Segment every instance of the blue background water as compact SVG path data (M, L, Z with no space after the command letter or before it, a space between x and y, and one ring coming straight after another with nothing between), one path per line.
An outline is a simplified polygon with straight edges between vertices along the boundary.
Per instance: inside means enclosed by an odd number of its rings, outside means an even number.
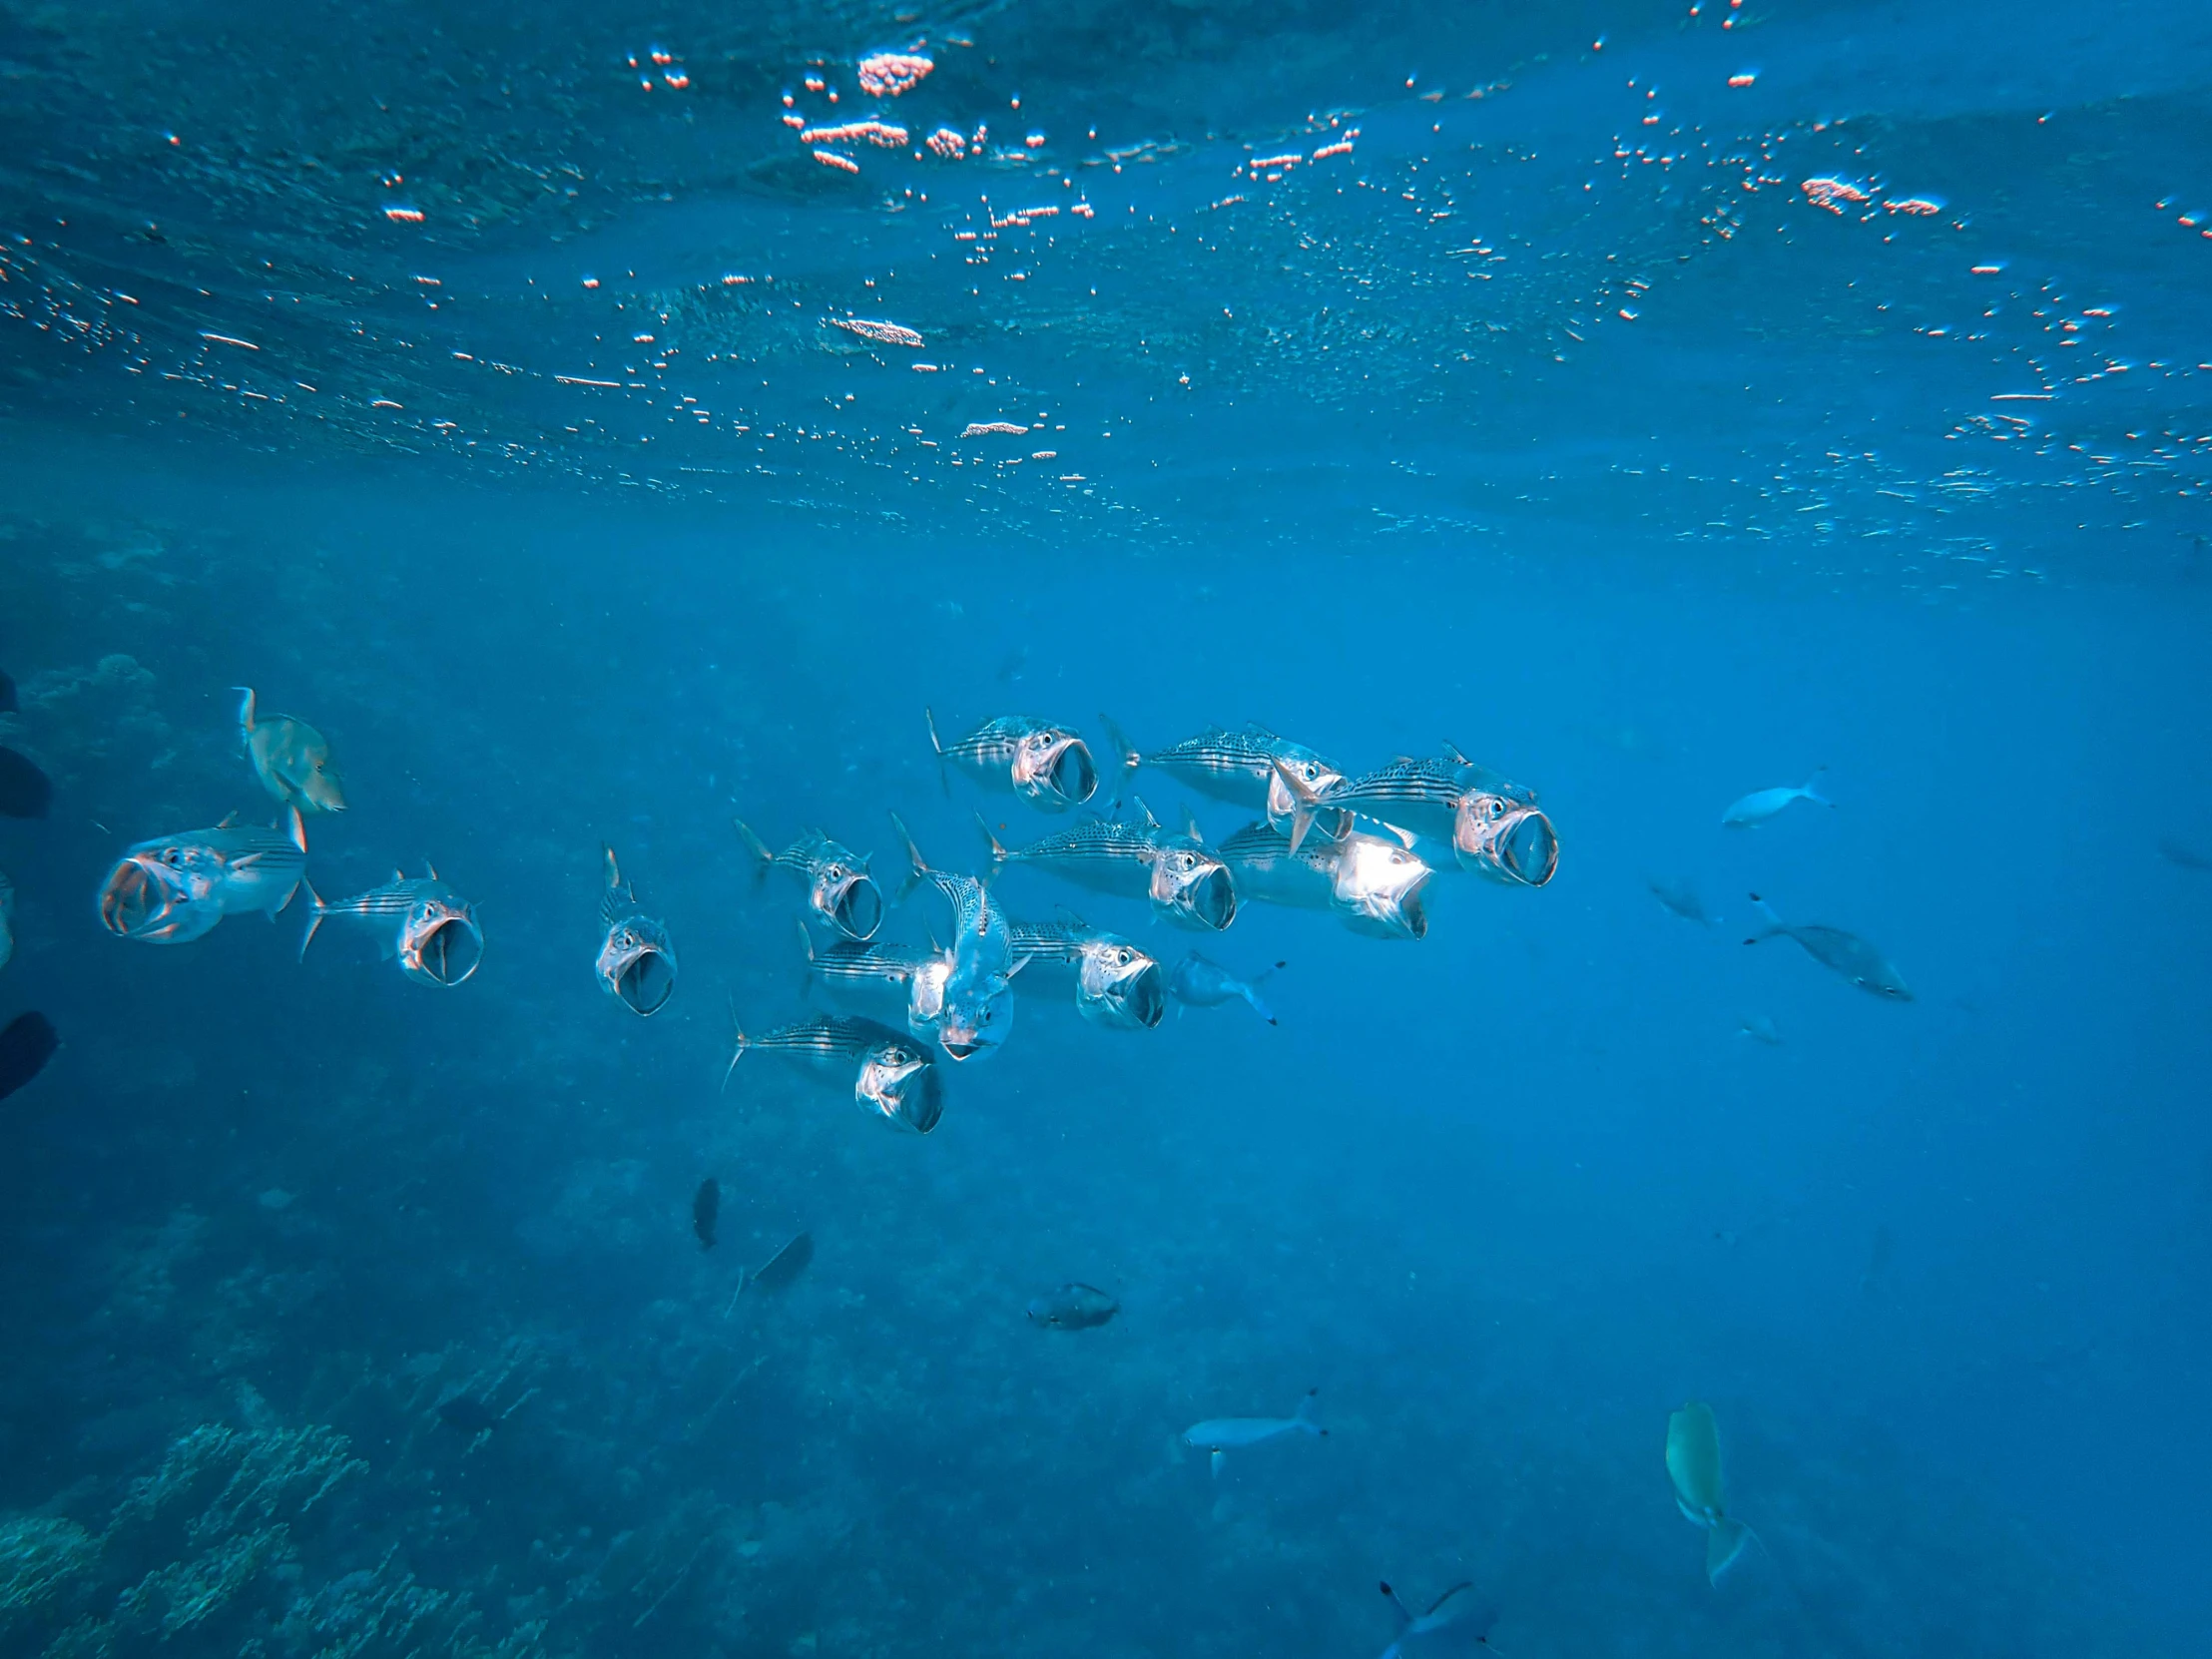
M43 1007L68 1046L0 1115L9 1366L0 1385L0 1646L51 1652L1379 1652L1394 1626L1373 1583L1481 1585L1506 1653L2188 1653L2205 1611L2202 1393L2212 1140L2202 1117L2209 878L2159 847L2212 848L2204 766L2208 280L2212 34L2196 12L1833 5L1502 11L979 8L959 16L346 18L337 12L74 17L4 7L0 658L25 693L4 734L57 778L53 820L0 826L20 940L0 1008ZM753 1028L802 1009L791 892L753 889L729 818L777 837L817 822L894 870L893 808L939 862L977 858L974 807L1028 840L1052 822L937 777L920 710L950 725L1021 709L1158 743L1256 718L1355 767L1451 742L1539 790L1563 840L1559 879L1532 893L1440 876L1429 939L1392 945L1254 905L1210 953L1271 980L1278 1029L1230 1007L1119 1035L1027 1002L1005 1053L953 1075L943 1126L920 1142L863 1122L833 1087L753 1061L719 1094L733 1001ZM103 937L91 894L124 843L265 805L235 741L236 683L329 733L354 806L309 828L317 888L350 893L426 856L484 911L485 969L451 994L407 984L365 949L241 917L174 951ZM1714 1401L1736 1506L1769 1548L1713 1589L1660 1464L1668 1409ZM602 838L677 936L682 989L645 1024L590 981ZM780 123L786 91L806 116L993 126L997 153L952 164L849 145L859 176L819 165ZM1885 1005L1781 943L1745 950L1751 891L1876 940L1918 993ZM1234 1454L1218 1479L1175 1436L1202 1416L1284 1413L1311 1386L1331 1432ZM1018 914L1070 900L1170 959L1190 942L1122 903L1010 871L1000 892ZM1027 1298L1071 1278L1109 1287L1124 1313L1094 1334L1031 1328ZM1836 807L1724 832L1728 802L1822 768ZM729 1304L738 1270L806 1227L819 1255L788 1297ZM853 91L857 55L927 39L939 68L895 104ZM515 1413L473 1450L432 1408L464 1387ZM723 1245L695 1247L689 1198L709 1173L724 1189ZM645 94L623 59L661 41L692 82ZM1647 881L1690 882L1722 922L1701 930L1653 901ZM1315 149L1356 125L1355 150L1266 179L1249 158ZM873 344L830 323L856 315L917 330L921 347ZM1011 225L1008 204L1093 206ZM1804 180L1860 190L1830 214ZM1244 815L1194 799L1213 836Z

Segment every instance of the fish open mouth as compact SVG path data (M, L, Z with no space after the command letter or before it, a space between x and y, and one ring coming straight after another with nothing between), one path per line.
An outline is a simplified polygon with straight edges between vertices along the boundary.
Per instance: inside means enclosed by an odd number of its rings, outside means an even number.
M650 1016L666 1004L676 987L676 971L673 963L662 951L648 949L641 952L621 970L616 979L616 994L621 1001L641 1016Z
M190 918L182 893L139 858L125 858L112 868L100 892L99 911L103 924L119 937L150 942L177 942L182 938L197 937L206 927L193 931L187 924Z
M1224 931L1233 921L1237 911L1238 899L1233 879L1227 867L1217 865L1187 884L1179 895L1179 908L1199 924L1213 931Z
M1498 842L1498 856L1503 867L1515 880L1537 887L1547 884L1556 872L1559 852L1556 834L1548 819L1541 811L1529 810L1510 825Z
M1425 886L1425 881L1402 897L1395 910L1406 935L1417 941L1425 938L1428 924L1421 888Z
M829 918L834 927L846 937L858 942L870 941L881 924L883 909L881 891L868 875L854 874L836 894L830 905Z
M414 953L421 977L438 985L450 988L465 982L480 965L483 945L480 930L467 917L456 915L438 922L422 936Z
M942 1116L944 1088L942 1077L933 1066L924 1065L903 1081L892 1091L891 1100L894 1118L920 1134L928 1134L937 1124Z
M1140 1028L1149 1029L1156 1028L1164 1017L1166 998L1162 974L1157 964L1151 963L1121 985L1117 1002L1123 1014Z
M1053 762L1050 777L1054 790L1071 804L1079 806L1087 803L1096 791L1098 780L1097 769L1086 744L1079 740L1070 740Z
M989 1046L977 1036L972 1034L956 1034L945 1032L940 1027L939 1042L945 1053L955 1061L963 1061L982 1052Z

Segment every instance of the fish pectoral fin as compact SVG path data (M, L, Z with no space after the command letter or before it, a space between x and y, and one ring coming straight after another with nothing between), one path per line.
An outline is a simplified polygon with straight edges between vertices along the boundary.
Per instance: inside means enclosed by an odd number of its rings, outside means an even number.
M1218 1478L1226 1460L1225 1451L1217 1446L1210 1451L1209 1462L1210 1472L1213 1476Z

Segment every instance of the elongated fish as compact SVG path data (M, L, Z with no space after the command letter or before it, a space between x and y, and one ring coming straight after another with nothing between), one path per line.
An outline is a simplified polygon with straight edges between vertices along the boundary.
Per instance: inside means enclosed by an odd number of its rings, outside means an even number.
M924 710L931 741L940 762L958 768L984 787L1017 795L1044 813L1060 813L1089 803L1098 788L1099 773L1088 746L1070 730L1029 716L1004 716L987 720L949 745L940 741L931 711Z
M1084 1018L1111 1029L1150 1029L1158 1026L1166 1009L1163 978L1158 961L1128 939L1073 918L1055 923L1012 923L1012 946L1023 989L1055 989L1072 982L1075 1005Z
M323 903L309 885L310 918L299 948L302 959L322 921L333 917L356 924L373 936L384 959L395 959L406 977L428 985L452 988L470 979L482 960L483 938L470 903L457 895L428 864L426 877L409 878L396 868L391 882L334 903Z
M1094 1329L1109 1323L1119 1311L1119 1303L1106 1293L1086 1284L1070 1282L1034 1299L1027 1305L1026 1314L1031 1322L1051 1328L1070 1331Z
M764 1294L777 1295L789 1289L805 1271L813 1259L815 1247L810 1233L802 1231L777 1250L757 1269L741 1269L737 1295L750 1289Z
M1663 908L1677 917L1702 927L1712 926L1717 918L1707 913L1695 888L1688 880L1672 883L1646 876L1647 889Z
M1401 759L1378 771L1322 791L1311 790L1298 777L1279 773L1279 781L1293 801L1290 841L1296 851L1313 829L1336 840L1365 819L1414 836L1448 843L1460 868L1510 885L1543 886L1556 874L1559 852L1556 831L1532 792L1466 760L1454 750L1443 758Z
M1217 726L1174 745L1141 756L1124 744L1124 765L1152 767L1185 786L1213 798L1266 813L1272 822L1286 821L1294 811L1294 799L1276 769L1280 765L1309 792L1325 795L1345 780L1341 770L1313 750L1286 739L1257 724L1249 724L1236 733Z
M1238 977L1193 949L1178 962L1169 980L1169 991L1180 1006L1215 1007L1241 999L1271 1026L1280 1023L1260 995L1257 988L1287 963L1279 961L1249 982Z
M1467 1654L1488 1649L1488 1632L1497 1619L1494 1606L1476 1595L1471 1582L1457 1583L1442 1593L1425 1612L1416 1615L1386 1580L1379 1587L1398 1612L1402 1623L1398 1636L1379 1659L1439 1659L1448 1654Z
M226 915L259 910L275 919L304 881L306 851L302 821L296 810L287 808L276 824L267 829L238 827L231 824L146 840L129 847L104 879L97 904L103 924L116 936L148 943L181 943L202 937Z
M1714 1413L1707 1402L1692 1400L1670 1414L1664 1458L1681 1513L1708 1532L1706 1562L1709 1581L1716 1585L1753 1536L1748 1528L1725 1513L1720 1445Z
M938 1046L957 1062L991 1053L1010 1036L1014 1012L1010 979L1020 966L1014 958L1008 921L984 881L972 876L934 869L926 863L902 822L891 814L893 824L907 851L911 872L910 883L934 886L951 904L950 965L942 986L942 1006L936 1022Z
M1910 1001L1915 998L1899 972L1873 944L1845 930L1823 924L1787 924L1757 892L1748 895L1773 925L1745 940L1746 945L1781 936L1793 937L1815 960L1870 993L1894 1000Z
M926 1044L939 1042L946 985L955 962L951 952L938 949L840 939L818 950L811 934L807 938L809 974L833 990L888 991L905 996L908 1031Z
M1183 1431L1184 1443L1209 1452L1211 1472L1218 1476L1223 1465L1226 1451L1254 1445L1286 1434L1303 1433L1326 1437L1329 1431L1312 1416L1317 1388L1309 1391L1291 1418L1225 1418L1204 1420Z
M943 1080L925 1047L887 1026L866 1018L832 1016L804 1020L750 1038L740 1026L735 1033L735 1049L725 1081L748 1052L758 1050L852 1076L854 1101L862 1111L897 1128L925 1135L937 1125L943 1110Z
M1332 912L1354 930L1385 938L1423 939L1428 926L1423 894L1434 870L1395 838L1354 830L1333 843L1317 838L1293 852L1286 832L1270 824L1258 821L1226 838L1219 848L1241 891L1256 900Z
M314 727L289 715L274 715L256 720L256 694L251 688L233 687L242 694L240 722L242 740L257 776L273 798L303 813L339 813L347 809L341 783L331 762L328 743Z
M1833 808L1836 804L1819 794L1814 787L1818 780L1817 776L1800 788L1779 787L1755 792L1737 800L1725 811L1721 822L1723 827L1742 829L1754 828L1772 819L1799 800Z
M600 983L609 994L641 1016L650 1016L664 1006L675 989L679 967L665 923L644 913L631 885L623 881L614 849L603 843L605 883L600 912L606 928L595 966Z
M1157 914L1177 923L1215 931L1226 929L1234 919L1238 901L1236 883L1222 860L1206 847L1192 826L1180 834L1164 830L1147 811L1142 825L1090 816L1030 846L1008 849L983 826L995 865L1024 864L1044 869L1101 892L1148 898Z
M872 939L879 927L884 909L881 893L869 871L867 857L857 855L819 830L811 830L783 850L774 852L743 821L734 821L738 831L759 861L759 871L764 877L771 868L786 870L799 880L815 913L846 938L864 941Z

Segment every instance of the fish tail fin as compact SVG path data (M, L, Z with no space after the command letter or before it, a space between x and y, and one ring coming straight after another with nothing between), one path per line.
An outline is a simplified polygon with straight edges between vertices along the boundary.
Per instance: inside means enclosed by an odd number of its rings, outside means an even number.
M1747 895L1771 925L1767 930L1747 939L1746 944L1777 936L1787 930L1782 918L1769 902L1756 892L1751 892Z
M773 863L775 854L765 842L744 821L734 818L732 822L738 833L755 860L754 877L756 887L763 883Z
M1709 1582L1717 1587L1723 1576L1741 1555L1751 1534L1741 1522L1722 1515L1708 1530L1706 1561Z
M721 1092L726 1092L731 1077L750 1044L732 999L731 1009L734 1038L734 1051L722 1081Z
M1320 1425L1314 1416L1315 1403L1319 1390L1317 1386L1309 1389L1307 1394L1302 1398L1293 1418L1310 1432L1324 1436L1328 1433L1327 1428Z
M976 823L988 845L991 870L993 876L1002 867L1008 856L1007 849L996 837L985 819L978 811L976 815Z
M621 891L623 883L617 856L611 844L603 841L602 845L604 872L605 890L611 894Z
M242 745L250 742L256 723L256 693L251 687L232 687L243 696L239 716Z
M1801 797L1807 801L1835 809L1836 803L1818 792L1816 786L1827 769L1823 766L1803 787L1800 792Z
M941 791L948 801L951 797L950 774L945 762L944 751L933 718L933 712L925 706L924 717L933 751L937 758Z
M889 818L907 855L909 874L898 891L901 901L933 873L926 862L902 820L894 813L889 813Z
M276 826L300 852L306 853L307 847L302 816L296 806L287 804L279 818Z
M1113 719L1102 712L1099 717L1114 752L1116 775L1111 804L1118 808L1122 790L1141 765L1141 754Z
M307 949L322 921L329 912L327 907L303 874L298 885L306 892L309 905L309 918L299 946L299 959L303 960Z
M1411 1624L1414 1614L1387 1580L1380 1582L1381 1593L1391 1601L1404 1623ZM1397 1645L1393 1644L1392 1652L1396 1650Z

